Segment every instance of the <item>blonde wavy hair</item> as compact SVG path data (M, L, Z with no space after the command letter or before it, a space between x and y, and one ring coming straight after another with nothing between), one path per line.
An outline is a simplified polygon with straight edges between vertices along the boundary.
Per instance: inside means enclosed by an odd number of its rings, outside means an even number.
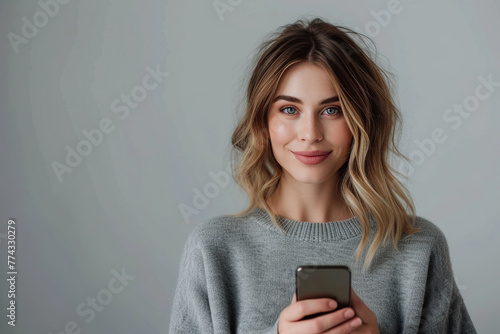
M237 184L245 190L250 200L248 208L242 212L230 216L236 217L244 215L257 206L264 208L269 214L274 224L285 232L267 202L276 189L283 172L281 167L274 157L267 136L267 113L271 105L281 77L287 68L299 62L307 62L321 66L329 73L338 92L341 106L348 126L353 136L352 150L348 159L339 171L339 190L352 214L360 221L363 231L356 253L357 264L369 239L370 229L370 215L376 222L376 232L366 253L364 268L369 267L378 248L391 240L396 249L403 234L412 234L418 231L415 225L415 207L409 191L394 175L401 174L389 164L390 153L408 160L397 148L396 139L400 132L401 115L392 98L389 74L372 60L356 41L365 46L364 35L345 27L334 25L320 18L315 18L309 21L302 18L291 24L282 26L261 43L250 66L252 72L247 86L245 111L231 138L232 152L240 155L235 159L231 158L233 176Z

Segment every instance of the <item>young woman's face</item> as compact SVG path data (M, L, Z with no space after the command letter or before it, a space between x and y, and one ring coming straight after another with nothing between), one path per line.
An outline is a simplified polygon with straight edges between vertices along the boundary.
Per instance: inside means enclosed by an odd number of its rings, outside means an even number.
M291 177L302 183L322 183L330 181L336 181L339 168L346 162L350 151L352 136L341 109L337 92L327 72L319 66L304 62L293 65L287 69L281 78L274 100L268 112L267 120L272 150L275 158L283 169L285 178ZM314 155L307 158L307 154Z

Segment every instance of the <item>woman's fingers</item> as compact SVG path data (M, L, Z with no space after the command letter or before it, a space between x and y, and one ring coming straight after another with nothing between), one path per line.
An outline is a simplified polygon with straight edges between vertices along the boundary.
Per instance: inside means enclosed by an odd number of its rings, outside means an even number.
M358 317L354 317L353 319L347 320L343 323L327 331L322 333L323 334L342 334L353 333L357 333L356 329L359 329L362 324L362 320Z
M359 311L352 307L337 309L338 305L335 300L327 298L320 298L297 301L295 293L293 296L291 304L281 311L278 328L280 334L287 334L304 333L315 334L319 333L326 334L333 334L352 333L365 326L364 319L357 313L360 311L369 313L371 312L355 294L351 289L352 306L356 306ZM306 316L319 313L326 313L310 319L302 319Z
M288 321L299 321L305 316L314 314L324 312L332 311L337 308L337 304L335 300L327 298L308 299L298 302L297 303L295 293L292 302L288 307L284 309L282 314L283 320Z
M350 308L343 308L339 310L327 315L321 316L322 319L317 319L321 321L320 325L321 331L320 333L326 333L337 334L350 333L361 325L363 323L359 317L354 317L355 315L354 311Z
M348 333L361 325L361 322L351 321L355 314L351 308L344 308L332 312L333 306L330 306L331 299L319 299L311 299L298 302L289 306L289 310L284 310L282 313L283 329L288 328L283 333L344 333ZM327 311L332 311L316 317L312 319L302 320L303 316ZM336 309L336 301L332 304ZM293 324L293 329L288 325ZM330 332L333 329L337 330Z

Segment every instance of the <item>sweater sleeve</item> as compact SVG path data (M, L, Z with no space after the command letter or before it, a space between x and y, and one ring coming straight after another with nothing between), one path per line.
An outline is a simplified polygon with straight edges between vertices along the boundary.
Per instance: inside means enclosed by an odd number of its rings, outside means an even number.
M203 253L200 247L200 241L196 233L191 233L186 242L181 258L178 279L173 301L172 309L170 319L169 334L216 334L214 327L218 325L212 320L229 315L218 314L214 314L214 310L210 309L209 296L210 288L207 283L205 263L203 259ZM278 334L278 318L272 326L251 332L251 334ZM220 328L216 331L220 332Z
M426 289L423 308L422 309L421 320L419 333L477 333L465 305L453 275L452 267L447 242L442 232L438 230L438 235L433 246L429 262Z
M187 239L181 258L178 279L171 313L169 331L170 334L184 333L214 333L208 297L206 279L202 254L197 244L193 233Z

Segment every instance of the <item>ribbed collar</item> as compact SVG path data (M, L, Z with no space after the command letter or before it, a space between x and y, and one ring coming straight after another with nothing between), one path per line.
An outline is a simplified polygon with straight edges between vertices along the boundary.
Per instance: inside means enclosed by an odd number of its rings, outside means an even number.
M362 233L362 228L359 220L355 217L340 221L335 221L319 223L300 221L293 220L279 216L276 216L286 232L286 237L292 238L305 241L310 241L323 242L339 240L343 240L355 237ZM277 232L283 235L283 232L278 227L274 225L272 220L267 211L257 207L255 207L248 213L249 217L254 220L262 226L266 228Z

